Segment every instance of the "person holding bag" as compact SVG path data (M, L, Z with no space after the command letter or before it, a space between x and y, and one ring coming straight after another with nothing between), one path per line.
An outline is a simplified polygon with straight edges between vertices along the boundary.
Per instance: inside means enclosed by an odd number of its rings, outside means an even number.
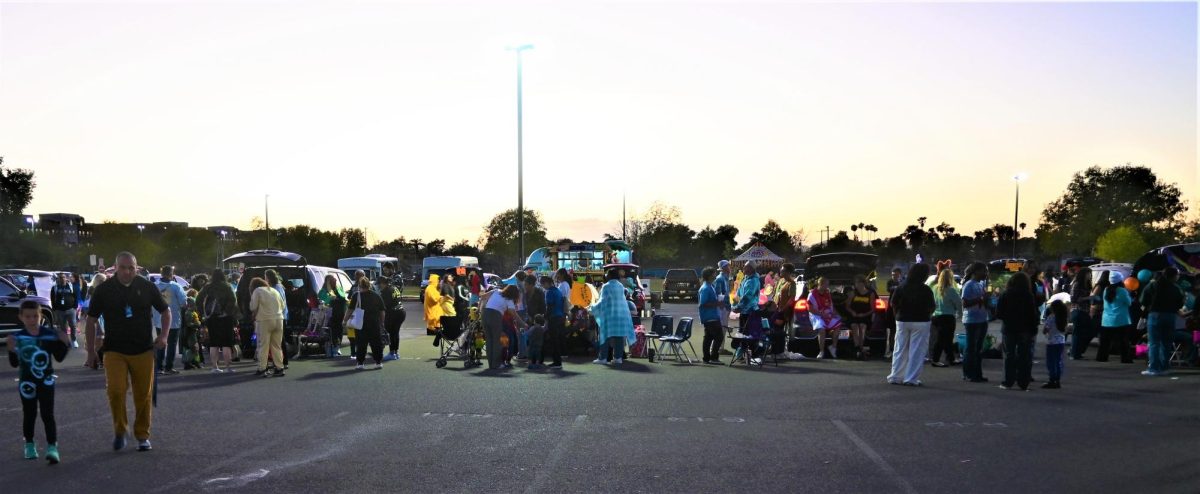
M367 347L370 346L376 370L382 369L383 353L382 332L386 315L383 301L379 294L372 291L371 282L365 277L358 280L358 292L354 294L352 301L353 309L347 314L345 322L347 326L358 326L357 346L354 353L357 362L356 369L363 370L366 356Z

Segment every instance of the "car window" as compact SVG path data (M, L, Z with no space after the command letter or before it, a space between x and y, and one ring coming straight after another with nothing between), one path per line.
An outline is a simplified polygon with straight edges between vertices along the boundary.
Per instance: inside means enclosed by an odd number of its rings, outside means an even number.
M0 280L0 297L8 297L21 296L17 292L16 288L5 280Z
M339 287L343 293L350 293L352 283L348 275L339 272L334 274L337 281Z

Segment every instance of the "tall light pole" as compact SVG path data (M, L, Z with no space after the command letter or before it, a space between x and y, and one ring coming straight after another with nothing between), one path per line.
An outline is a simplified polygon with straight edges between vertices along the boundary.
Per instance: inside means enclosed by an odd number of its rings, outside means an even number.
M269 224L269 194L266 194L264 200L265 215L266 243L266 249L270 250L270 240L271 232Z
M1013 238L1012 257L1015 259L1017 255L1017 242L1019 235L1018 223L1019 207L1019 193L1020 183L1028 178L1028 173L1021 172L1012 177L1015 185L1014 221L1013 226L1014 231Z
M525 249L524 242L523 185L523 133L522 82L522 52L534 48L530 43L514 47L507 48L516 53L517 69L517 147L518 181L518 205L517 212L518 234L518 263L523 262Z

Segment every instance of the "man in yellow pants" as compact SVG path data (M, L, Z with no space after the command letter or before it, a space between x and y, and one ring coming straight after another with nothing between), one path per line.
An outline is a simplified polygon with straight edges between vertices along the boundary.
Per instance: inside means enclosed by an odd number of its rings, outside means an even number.
M116 256L116 276L99 285L89 303L87 326L88 365L94 367L96 362L96 335L99 319L103 316L105 323L105 336L103 344L107 395L113 420L115 438L113 444L114 451L125 448L127 430L126 393L131 383L135 409L134 436L138 443L138 451L151 451L150 435L154 378L155 350L166 347L172 319L170 308L155 285L148 280L137 275L136 257L128 252L122 252ZM162 332L155 339L151 308L160 312Z

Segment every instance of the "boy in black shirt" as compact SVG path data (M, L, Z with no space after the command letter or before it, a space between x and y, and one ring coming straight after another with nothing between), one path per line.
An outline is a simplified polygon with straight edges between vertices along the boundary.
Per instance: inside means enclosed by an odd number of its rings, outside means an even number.
M34 441L35 426L40 406L47 444L46 459L52 464L57 464L60 460L57 444L57 434L54 413L54 393L55 377L51 357L62 363L68 351L70 341L66 332L58 332L51 326L42 323L39 303L28 299L20 304L19 319L25 328L7 337L8 358L11 365L19 368L19 393L21 398L23 414L23 433L25 440L24 459L37 459L39 454Z

